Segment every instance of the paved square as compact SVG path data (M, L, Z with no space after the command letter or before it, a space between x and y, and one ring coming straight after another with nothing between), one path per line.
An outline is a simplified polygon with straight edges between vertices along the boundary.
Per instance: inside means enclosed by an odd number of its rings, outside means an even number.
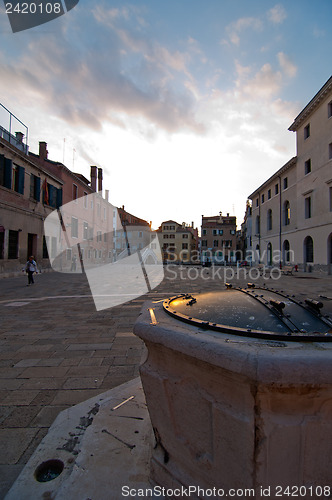
M69 275L52 272L38 275L34 286L26 287L26 276L0 279L0 308L1 312L0 345L0 499L4 496L60 411L138 376L140 362L145 353L144 344L132 334L133 326L145 299L161 300L179 293L198 293L203 291L223 289L225 281L230 281L235 285L244 285L249 281L254 281L255 273L248 275L249 269L243 270L238 275L236 268L232 269L171 266L165 273L165 279L159 286L147 295L111 309L96 311L85 275ZM332 277L324 274L311 274L297 273L293 276L283 276L278 280L266 275L255 280L258 285L265 285L320 300L324 303L325 312L332 314Z

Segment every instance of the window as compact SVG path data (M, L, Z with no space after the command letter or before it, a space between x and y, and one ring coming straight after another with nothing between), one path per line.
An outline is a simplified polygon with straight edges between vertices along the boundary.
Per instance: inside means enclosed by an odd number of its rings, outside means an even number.
M288 188L288 179L286 176L283 180L283 188L286 189Z
M256 220L255 229L257 231L255 231L257 235L260 233L260 217L258 216L256 216Z
M312 217L312 207L311 198L310 196L305 198L305 219L308 219Z
M83 222L83 239L86 240L88 239L88 227L89 227L87 222Z
M328 118L332 117L332 102L331 100L328 104Z
M170 234L169 237L171 239L175 239L175 234Z
M332 159L332 143L330 143L329 146L329 159Z
M206 229L203 229L202 231L202 235L206 235L207 233Z
M267 230L272 230L272 211L270 208L267 213Z
M66 260L71 262L72 258L72 250L71 248L67 248L66 253Z
M74 217L72 217L71 220L71 237L79 238L78 237L78 219Z
M236 233L236 231L234 230L230 230L230 234L233 235L237 234Z
M269 189L268 192L268 199L271 199L271 189Z
M30 198L34 199L36 201L40 201L40 188L41 182L40 177L38 177L33 174L31 174L30 177Z
M188 238L188 234L184 234L183 233L182 238Z
M85 209L89 208L88 207L88 200L87 196L88 196L87 192L84 192L83 195L84 198L83 203Z
M139 231L138 236L140 238L144 237L143 236L143 232L141 231Z
M261 196L261 203L263 204L265 200L265 196L263 193Z
M311 237L312 236L307 236L304 241L304 261L307 263L313 263L314 257L313 241Z
M218 230L216 229L213 230L213 235L217 235L218 234Z
M256 201L256 207L260 206L259 205L259 198L257 198Z
M201 243L202 248L203 247L207 247L207 240L202 240Z
M309 124L305 126L304 129L304 138L305 140L310 137L310 124Z
M75 200L76 201L78 197L78 188L76 184L73 184L72 194L73 198L73 200Z
M275 184L275 194L276 196L279 192L279 184Z
M220 229L219 231L219 235L223 235L223 229Z
M17 259L18 257L18 251L19 235L18 231L9 230L8 237L8 259Z
M48 184L47 183L48 195L48 205L54 208L59 207L62 202L62 189L58 189L52 185ZM61 202L59 201L60 191L61 193Z
M182 243L182 249L188 249L188 243Z
M13 164L12 165L12 181L11 185L13 190L20 194L24 194L24 186L25 170L23 167Z
M213 247L218 247L219 242L217 241L219 240L214 240L213 243Z
M309 160L305 161L304 168L305 175L309 174L311 171L311 159L307 159Z
M283 222L286 226L290 224L290 205L289 201L285 201L283 207Z

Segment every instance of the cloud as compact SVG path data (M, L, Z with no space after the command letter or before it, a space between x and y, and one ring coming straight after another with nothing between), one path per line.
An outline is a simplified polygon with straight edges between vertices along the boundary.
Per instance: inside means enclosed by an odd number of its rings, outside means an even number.
M267 12L267 16L270 21L274 24L280 24L287 18L287 14L284 8L281 4L277 4Z
M254 77L244 82L238 82L238 87L242 87L242 92L253 97L257 96L261 98L270 98L277 93L280 89L282 81L282 76L281 72L274 71L269 63L265 63L261 68L254 76Z
M146 123L146 128L151 136L151 125L155 130L160 129L170 133L185 129L198 133L204 133L204 127L195 120L196 97L191 89L195 87L195 80L188 68L188 64L192 59L193 55L186 51L170 50L142 32L142 20L137 20L137 11L126 8L118 9L104 9L100 5L93 10L94 17L85 12L76 21L71 30L66 30L64 22L61 32L27 38L30 42L25 47L18 57L1 57L0 64L3 84L12 88L12 82L16 82L14 92L19 100L30 98L37 100L46 113L63 119L73 126L81 126L101 131L104 121L109 121L117 125L131 128L136 120ZM85 34L83 41L80 36L83 30Z
M247 29L251 29L257 32L261 30L263 26L261 20L257 18L251 17L247 17L245 18L241 18L226 27L226 32L231 43L238 46L240 43L240 33ZM227 43L227 41L223 40L222 43Z
M297 68L291 61L287 55L280 51L277 55L280 66L283 72L290 78L292 78L296 76L297 72Z

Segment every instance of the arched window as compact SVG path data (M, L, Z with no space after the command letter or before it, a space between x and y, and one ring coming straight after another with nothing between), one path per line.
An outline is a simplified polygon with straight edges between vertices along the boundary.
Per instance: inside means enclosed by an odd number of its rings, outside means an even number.
M283 259L284 263L289 263L291 259L290 258L290 245L288 240L285 240L283 244Z
M258 260L260 263L260 247L258 243L256 246L256 251L255 260Z
M290 224L290 204L288 200L284 202L283 207L283 222L286 226Z
M258 216L256 216L256 222L255 227L256 225L256 231L255 231L257 235L260 233L260 217Z
M267 213L267 230L272 230L272 211L270 208Z
M304 262L307 263L313 263L314 261L314 257L313 240L311 236L307 236L304 241Z
M272 248L272 244L269 242L267 248L267 264L270 266L272 266L273 262Z
M328 238L327 255L328 273L330 276L332 273L332 233L331 233Z

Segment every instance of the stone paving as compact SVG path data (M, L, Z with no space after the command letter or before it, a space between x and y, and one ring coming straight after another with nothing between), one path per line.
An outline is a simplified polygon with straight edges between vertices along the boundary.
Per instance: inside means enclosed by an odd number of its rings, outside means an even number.
M248 274L249 269L241 270L240 275L231 276L231 268L209 268L172 266L166 272L164 281L149 294L117 307L97 312L84 275L47 273L36 276L36 284L27 288L25 275L0 280L0 308L1 314L0 337L0 499L3 498L60 411L138 376L138 368L145 351L143 343L132 334L133 325L146 298L158 300L182 292L191 293L224 288L225 280L243 286L249 281L322 300L326 311L332 313L332 275L298 273L293 276L283 276L277 280L271 278L269 274L256 279L257 273Z

